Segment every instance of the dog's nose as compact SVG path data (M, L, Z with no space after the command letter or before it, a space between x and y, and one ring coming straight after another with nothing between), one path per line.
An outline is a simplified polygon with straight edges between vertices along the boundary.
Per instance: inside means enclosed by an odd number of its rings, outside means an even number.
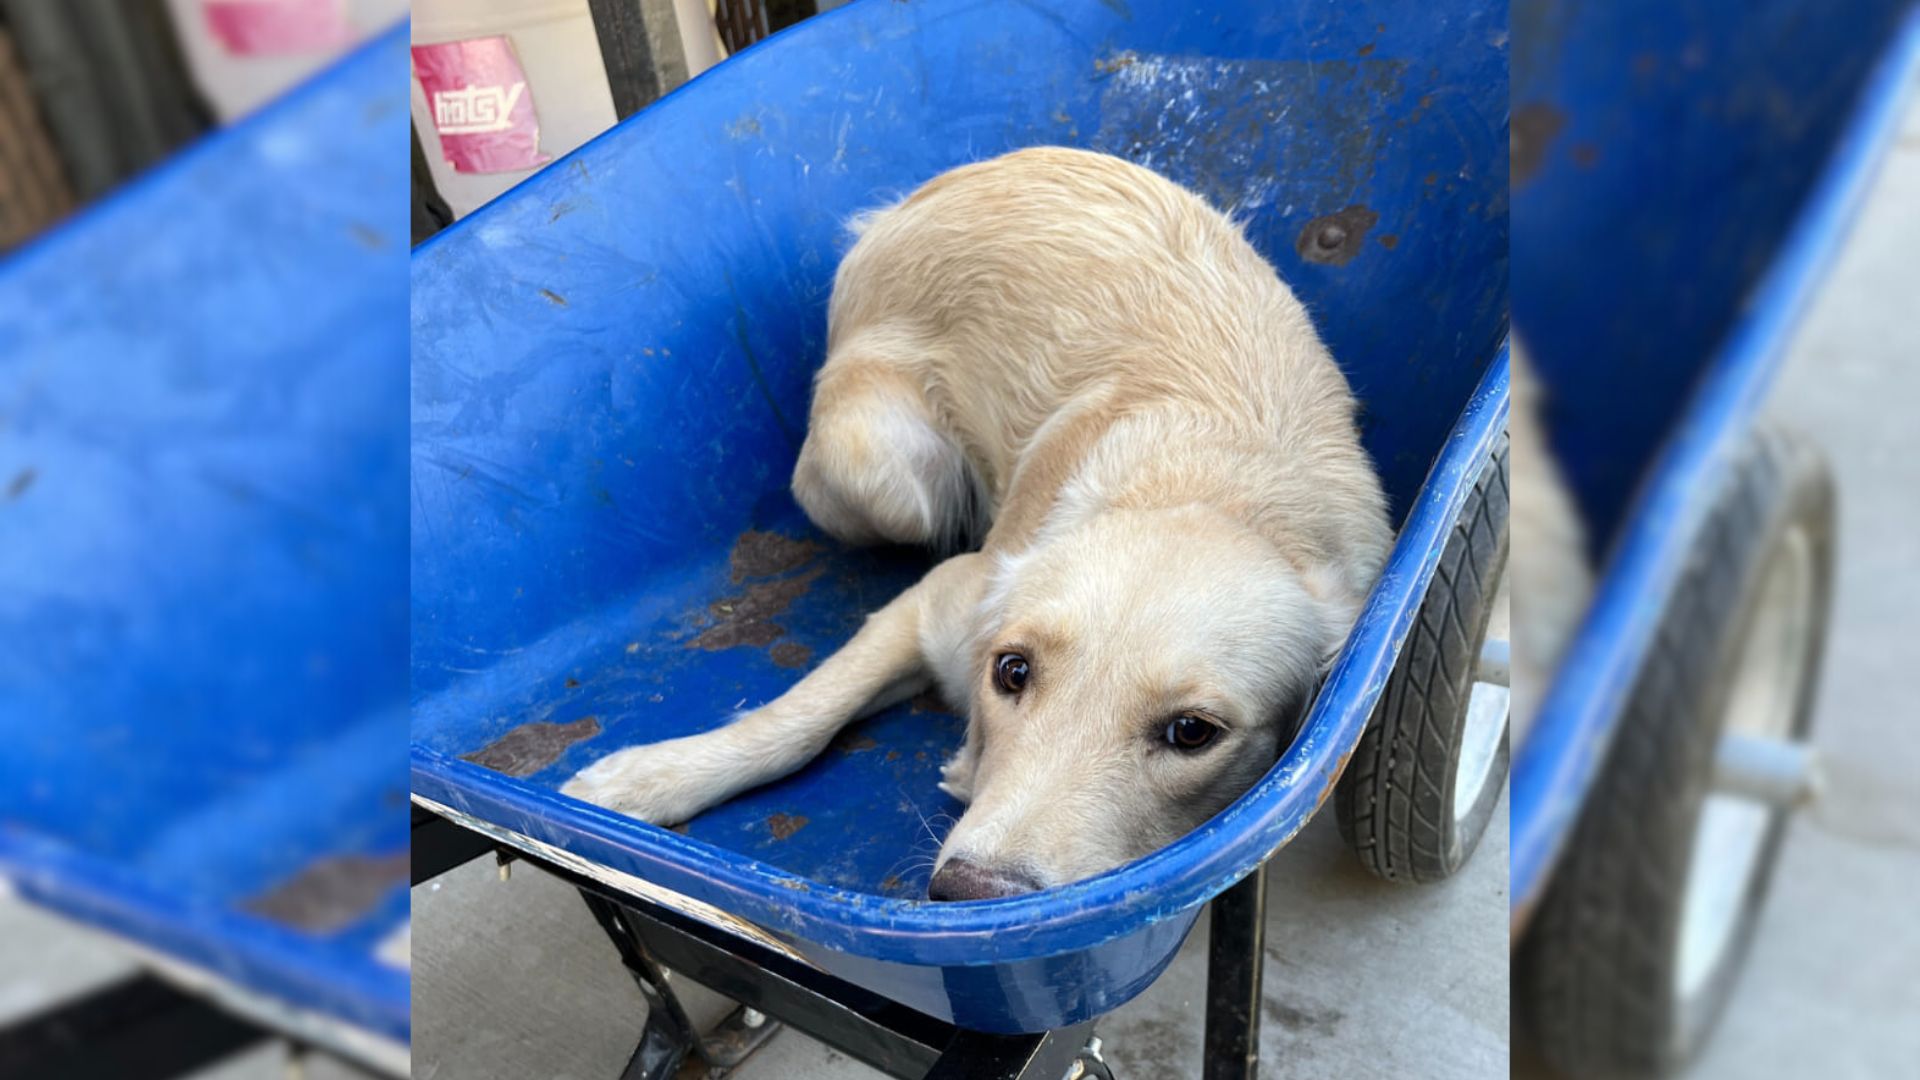
M1041 883L1025 873L1009 868L989 868L958 857L949 859L934 875L927 886L928 899L935 901L957 901L999 898L1037 891L1042 887Z

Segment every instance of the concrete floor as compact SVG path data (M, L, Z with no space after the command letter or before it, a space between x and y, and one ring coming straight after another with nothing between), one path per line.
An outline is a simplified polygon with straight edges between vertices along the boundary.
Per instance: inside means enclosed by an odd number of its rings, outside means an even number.
M1701 1080L1818 1076L1826 1080L1914 1075L1920 1054L1920 926L1913 918L1920 879L1920 736L1912 684L1920 622L1920 334L1920 84L1899 138L1831 280L1811 311L1771 400L1774 415L1811 434L1830 456L1841 496L1836 600L1814 732L1828 769L1826 797L1792 826L1751 960L1729 1014L1693 1075Z

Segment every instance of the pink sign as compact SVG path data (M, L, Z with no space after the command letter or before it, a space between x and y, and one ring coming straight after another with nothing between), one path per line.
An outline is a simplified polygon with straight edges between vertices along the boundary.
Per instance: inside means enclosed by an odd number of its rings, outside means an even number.
M341 0L204 0L202 7L212 34L229 53L242 56L325 52L349 44L355 38L343 12Z
M533 168L552 160L539 151L539 128L527 81L507 37L492 37L412 47L413 67L425 94L445 159L459 173L495 173Z

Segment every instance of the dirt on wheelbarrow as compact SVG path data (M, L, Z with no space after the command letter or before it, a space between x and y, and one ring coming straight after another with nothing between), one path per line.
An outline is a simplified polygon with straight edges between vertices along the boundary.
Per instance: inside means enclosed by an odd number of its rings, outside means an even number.
M739 537L730 555L731 580L737 585L749 578L771 577L797 569L819 553L821 547L811 541L796 539L772 532L749 530Z
M713 652L743 646L766 648L785 635L787 629L772 620L784 614L796 600L807 594L825 571L825 566L813 566L794 576L780 577L807 566L822 550L814 542L751 529L740 536L729 557L731 580L737 585L752 579L772 578L753 582L742 593L710 602L702 616L709 623L686 646ZM812 658L810 648L788 642L775 649L772 658L780 667L801 668Z
M517 778L530 776L553 764L571 745L599 734L601 727L597 717L587 716L568 723L537 721L519 725L481 749L461 756L462 760Z
M243 909L282 925L317 933L331 932L348 926L368 913L400 882L406 880L410 863L406 851L384 856L351 855L319 859L263 893L242 904Z

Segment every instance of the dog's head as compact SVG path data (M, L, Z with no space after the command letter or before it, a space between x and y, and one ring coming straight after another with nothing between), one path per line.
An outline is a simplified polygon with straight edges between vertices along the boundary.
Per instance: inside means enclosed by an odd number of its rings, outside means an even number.
M1219 512L1193 507L1173 510L1106 512L1052 534L1029 551L1000 559L979 613L979 632L971 651L970 722L966 745L947 770L945 789L970 804L944 842L928 894L935 900L977 899L1029 891L1092 876L1157 849L1193 829L1248 789L1275 761L1351 622L1357 601L1331 585L1332 575L1298 567L1276 546Z

